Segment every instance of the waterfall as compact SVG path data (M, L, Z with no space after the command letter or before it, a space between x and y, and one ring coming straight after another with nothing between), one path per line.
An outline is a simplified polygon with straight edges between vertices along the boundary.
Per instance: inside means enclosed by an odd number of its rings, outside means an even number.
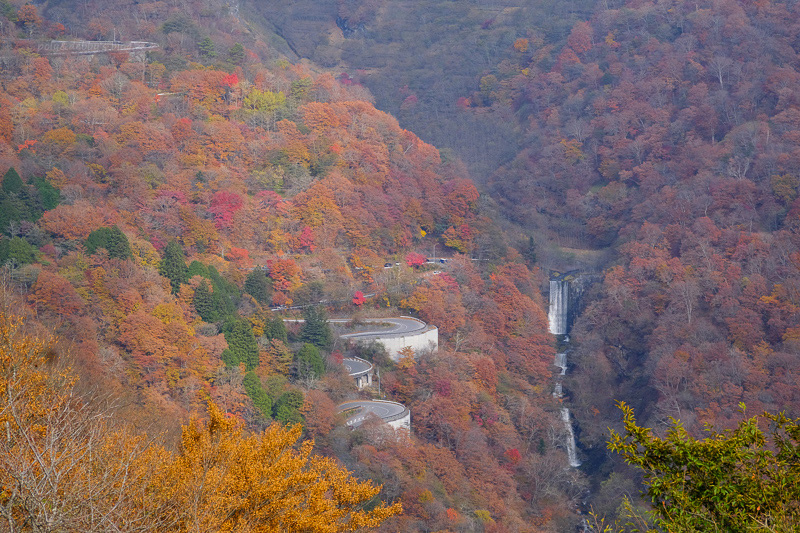
M565 335L564 343L569 343L568 330L568 322L567 318L568 308L569 282L562 280L550 280L550 302L548 315L550 332L555 335ZM569 465L574 468L578 467L582 464L577 457L577 447L569 409L565 407L561 407L561 418L565 426L567 438L565 442ZM560 400L563 396L563 387L562 382L567 370L567 352L563 351L555 355L554 365L560 368L560 373L554 386L553 396Z
M573 427L571 423L570 412L568 408L562 406L561 412L561 416L568 433L567 448L568 461L571 467L575 468L580 466L581 462L577 458L577 451Z
M577 449L574 431L571 421L571 415L568 407L561 407L561 417L567 433L566 448L569 465L576 468L582 464L577 457ZM562 376L566 376L567 365L566 352L556 353L554 365L561 369L559 376L554 386L553 396L559 399L563 398L563 393Z
M559 376L565 376L567 368L566 356L566 352L556 353L555 360L555 365L561 369ZM562 379L563 378L559 377L556 382L554 388L553 396L557 398L562 398L563 394Z
M549 328L551 334L558 335L562 335L567 333L567 320L568 304L569 282L561 280L550 280L550 300L548 317L549 319Z
M556 353L555 360L555 365L561 369L560 375L562 376L566 375L567 365L566 352Z

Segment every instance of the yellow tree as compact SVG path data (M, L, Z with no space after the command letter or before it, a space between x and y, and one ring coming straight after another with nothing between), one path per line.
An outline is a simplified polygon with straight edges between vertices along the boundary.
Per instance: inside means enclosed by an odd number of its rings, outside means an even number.
M299 425L288 430L275 423L261 434L246 436L237 419L226 416L215 404L208 402L209 421L204 423L195 418L183 429L182 448L166 479L173 480L174 494L170 496L175 508L182 510L177 531L297 532L324 533L343 532L375 527L387 518L400 512L400 504L381 504L367 512L362 507L379 493L380 487L356 480L333 460L311 455L313 442L307 441L295 446L302 430Z
M170 526L163 521L169 515L158 511L159 501L147 497L153 475L167 456L161 448L147 444L143 438L132 436L124 429L112 423L109 411L79 400L72 387L74 378L69 370L60 366L53 339L27 332L23 320L0 309L0 456L0 529L7 531L126 531L164 530Z
M354 479L332 459L312 456L313 441L297 444L302 428L285 429L277 423L261 434L247 435L237 420L226 416L215 404L209 402L207 423L194 419L184 427L180 449L175 454L131 431L111 416L111 411L81 397L73 387L75 377L68 368L60 366L53 339L28 332L22 319L9 314L4 303L0 309L0 531L135 531L216 532L220 531L338 533L377 527L383 520L400 512L400 504L379 504L368 511L363 508L376 497L381 487Z

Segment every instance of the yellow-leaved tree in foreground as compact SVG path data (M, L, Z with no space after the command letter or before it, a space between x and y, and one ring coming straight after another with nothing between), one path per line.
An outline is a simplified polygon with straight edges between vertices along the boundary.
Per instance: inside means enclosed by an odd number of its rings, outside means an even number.
M76 397L72 372L58 365L51 338L28 331L23 320L6 312L7 306L0 314L0 530L84 532L96 531L259 532L339 532L371 529L402 510L399 504L380 503L368 511L363 508L376 497L381 487L354 479L333 460L312 455L312 441L297 444L301 431L299 425L289 430L275 424L259 435L247 435L239 422L224 415L215 404L209 402L207 422L195 418L184 427L180 448L174 452L129 431L95 403Z

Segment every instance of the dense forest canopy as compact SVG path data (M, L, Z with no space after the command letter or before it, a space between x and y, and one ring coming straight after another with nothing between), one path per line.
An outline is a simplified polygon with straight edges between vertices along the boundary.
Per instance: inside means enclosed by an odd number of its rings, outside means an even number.
M357 477L383 486L364 509L404 509L400 516L381 515L385 531L564 531L580 523L580 501L613 519L623 497L642 488L640 475L605 453L610 427L623 431L616 400L633 405L642 424L662 435L679 418L687 435L699 436L706 424L722 430L740 427L741 408L800 416L797 355L800 348L800 167L798 163L798 7L783 1L456 2L355 0L279 2L50 0L36 4L4 0L0 2L0 251L5 308L27 316L26 327L57 334L60 354L75 368L75 395L113 398L125 430L163 439L162 456L187 449L177 434L204 430L191 415L230 422L235 440L301 424L286 437L333 470L335 458ZM378 346L345 344L327 327L326 316L351 318L348 332L364 319L408 313L438 327L441 347L393 360ZM547 269L593 271L572 330L564 399L553 397L555 340L548 332L545 298ZM388 433L375 419L350 432L335 406L378 391L358 392L341 363L344 356L360 356L380 368L382 394L412 410L411 435ZM52 53L40 45L52 41L149 41L148 52ZM562 401L573 410L583 467L567 465Z
M544 275L522 257L484 211L480 195L459 160L445 157L370 103L370 93L360 84L345 83L309 62L291 62L226 4L52 2L38 7L7 4L0 103L3 219L1 246L5 290L30 307L30 326L54 331L79 376L75 393L114 398L115 415L152 439L161 435L168 452L179 453L178 429L195 413L205 414L209 401L252 433L301 423L304 441L314 440L313 456L335 458L359 478L383 487L364 510L405 508L382 525L387 531L438 529L521 531L574 521L575 502L580 493L580 473L564 469L563 427L550 391L554 351L540 290ZM379 346L351 347L330 337L324 316L364 317L411 313L439 327L439 352L406 353L401 362L392 361ZM343 355L358 355L380 366L381 393L413 411L412 435L389 434L376 422L348 431L335 409L342 401L378 392L358 392L342 365ZM38 53L38 43L58 39L116 40L145 40L159 45L145 56L122 50L87 55ZM446 270L425 264L428 255L448 258ZM283 322L284 317L307 319L304 325Z
M574 329L576 370L569 386L579 419L581 443L597 464L603 460L607 426L619 427L613 400L624 399L635 405L647 427L665 427L674 416L696 435L706 424L731 429L741 417L740 401L756 411L798 413L797 369L800 281L798 178L794 93L797 86L796 5L782 2L632 2L602 4L590 20L575 24L563 46L548 52L540 42L520 37L508 59L482 78L480 87L468 99L472 107L515 111L524 140L514 161L494 172L490 189L522 225L550 231L556 242L576 248L610 248L617 253ZM598 491L618 492L632 489L607 463L602 468L608 481Z

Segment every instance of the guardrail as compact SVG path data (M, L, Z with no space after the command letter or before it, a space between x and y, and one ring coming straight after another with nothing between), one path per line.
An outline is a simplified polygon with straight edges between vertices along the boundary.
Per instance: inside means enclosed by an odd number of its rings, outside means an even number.
M404 332L370 332L341 335L342 337L349 340L352 339L384 339L395 338L412 337L437 329L436 326L425 324L427 326Z
M350 372L348 376L356 378L370 373L375 367L368 361L364 359L357 357L343 357L343 363L348 360L363 363L369 366L364 370L354 372Z
M37 41L21 41L25 44L36 44L36 50L47 55L70 54L94 54L117 51L143 51L155 49L160 46L156 43L144 41L50 41L43 42Z
M410 414L410 409L401 403L387 400L368 400L347 402L341 405L349 403L367 404L368 403L380 403L396 405L402 407L402 411L399 413L394 415L390 415L386 417L380 417L382 421L387 423L402 419ZM346 408L338 413L348 413L354 411L357 413L364 409L360 404L355 406Z
M403 412L399 414L390 416L385 418L382 418L383 421L388 423L389 422L395 421L403 418L409 415L410 411L407 407L403 406L404 408Z

